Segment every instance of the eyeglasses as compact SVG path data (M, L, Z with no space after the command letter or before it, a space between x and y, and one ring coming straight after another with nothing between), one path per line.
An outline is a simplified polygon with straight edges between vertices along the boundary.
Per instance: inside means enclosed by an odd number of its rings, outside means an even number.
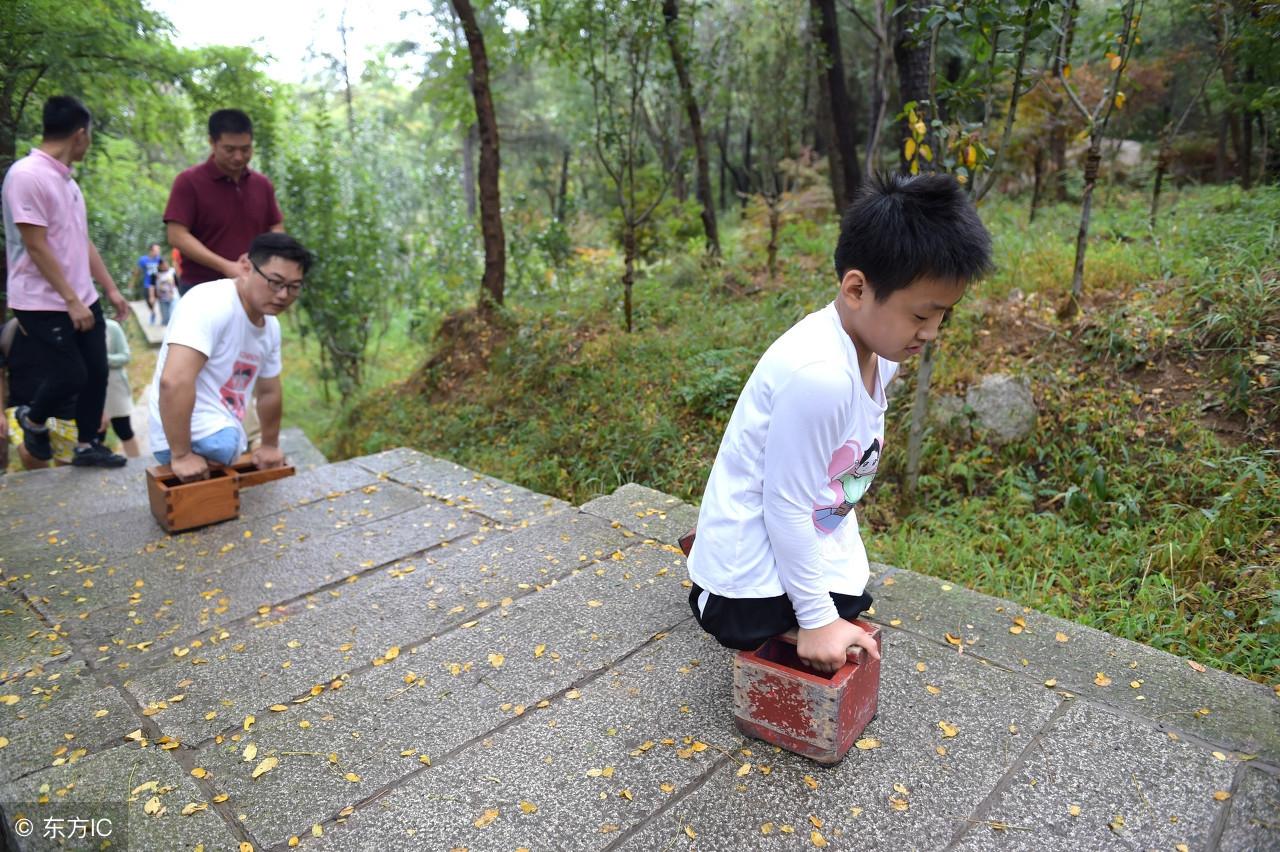
M250 261L253 268L269 285L273 293L279 293L284 290L291 297L297 297L305 284L302 281L291 283L286 282L280 279L267 276L256 263Z

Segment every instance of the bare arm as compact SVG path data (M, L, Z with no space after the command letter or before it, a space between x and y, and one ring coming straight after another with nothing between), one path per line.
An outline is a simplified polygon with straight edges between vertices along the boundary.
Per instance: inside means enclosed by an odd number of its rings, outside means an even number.
M192 348L179 344L170 344L159 384L159 410L165 436L169 444L171 455L170 467L183 481L207 477L207 465L204 459L192 453L190 428L196 393L196 378L208 360L206 355Z
M108 299L114 307L119 318L125 318L129 312L128 302L120 292L101 257L95 245L90 240L89 245L89 258L91 277L102 285Z
M222 258L207 247L191 233L187 226L175 221L168 221L167 226L167 236L169 244L178 249L184 259L220 271L225 277L234 278L238 275L237 259Z
M86 331L92 328L94 323L93 315L76 294L66 277L57 259L47 241L47 227L25 223L17 223L24 247L42 276L66 303L74 326L77 331Z
M277 467L285 461L279 447L279 436L282 418L283 402L283 391L280 376L269 378L259 379L256 386L257 409L262 433L262 445L254 454L254 464L259 468Z

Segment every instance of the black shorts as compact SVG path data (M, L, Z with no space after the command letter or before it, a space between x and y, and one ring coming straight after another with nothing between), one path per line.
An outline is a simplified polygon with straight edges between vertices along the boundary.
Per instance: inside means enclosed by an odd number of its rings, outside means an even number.
M703 629L710 634L723 646L738 650L755 650L768 639L799 627L791 601L785 594L766 598L728 598L708 592L706 604L699 613L698 600L704 590L695 583L690 591L689 602L695 618ZM855 596L831 592L831 597L841 618L852 621L873 605L873 598L867 593Z

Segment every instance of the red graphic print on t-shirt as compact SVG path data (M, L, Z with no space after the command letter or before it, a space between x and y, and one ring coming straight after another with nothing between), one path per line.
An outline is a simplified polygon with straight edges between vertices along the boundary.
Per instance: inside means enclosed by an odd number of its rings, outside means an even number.
M243 421L246 409L247 392L252 385L259 367L255 359L251 360L246 353L241 353L234 365L232 373L220 390L220 396L224 405L239 420Z

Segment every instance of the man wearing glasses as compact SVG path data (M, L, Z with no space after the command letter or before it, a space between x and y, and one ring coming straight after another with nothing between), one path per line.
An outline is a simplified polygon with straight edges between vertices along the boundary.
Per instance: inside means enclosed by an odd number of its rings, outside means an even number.
M297 300L313 258L309 251L288 234L271 232L259 235L235 264L236 277L206 282L179 300L160 349L150 395L150 441L156 458L184 482L208 477L208 462L229 464L249 448L243 420L255 391L263 441L252 457L258 469L280 466L285 461L278 444L282 413L281 338L277 316Z

